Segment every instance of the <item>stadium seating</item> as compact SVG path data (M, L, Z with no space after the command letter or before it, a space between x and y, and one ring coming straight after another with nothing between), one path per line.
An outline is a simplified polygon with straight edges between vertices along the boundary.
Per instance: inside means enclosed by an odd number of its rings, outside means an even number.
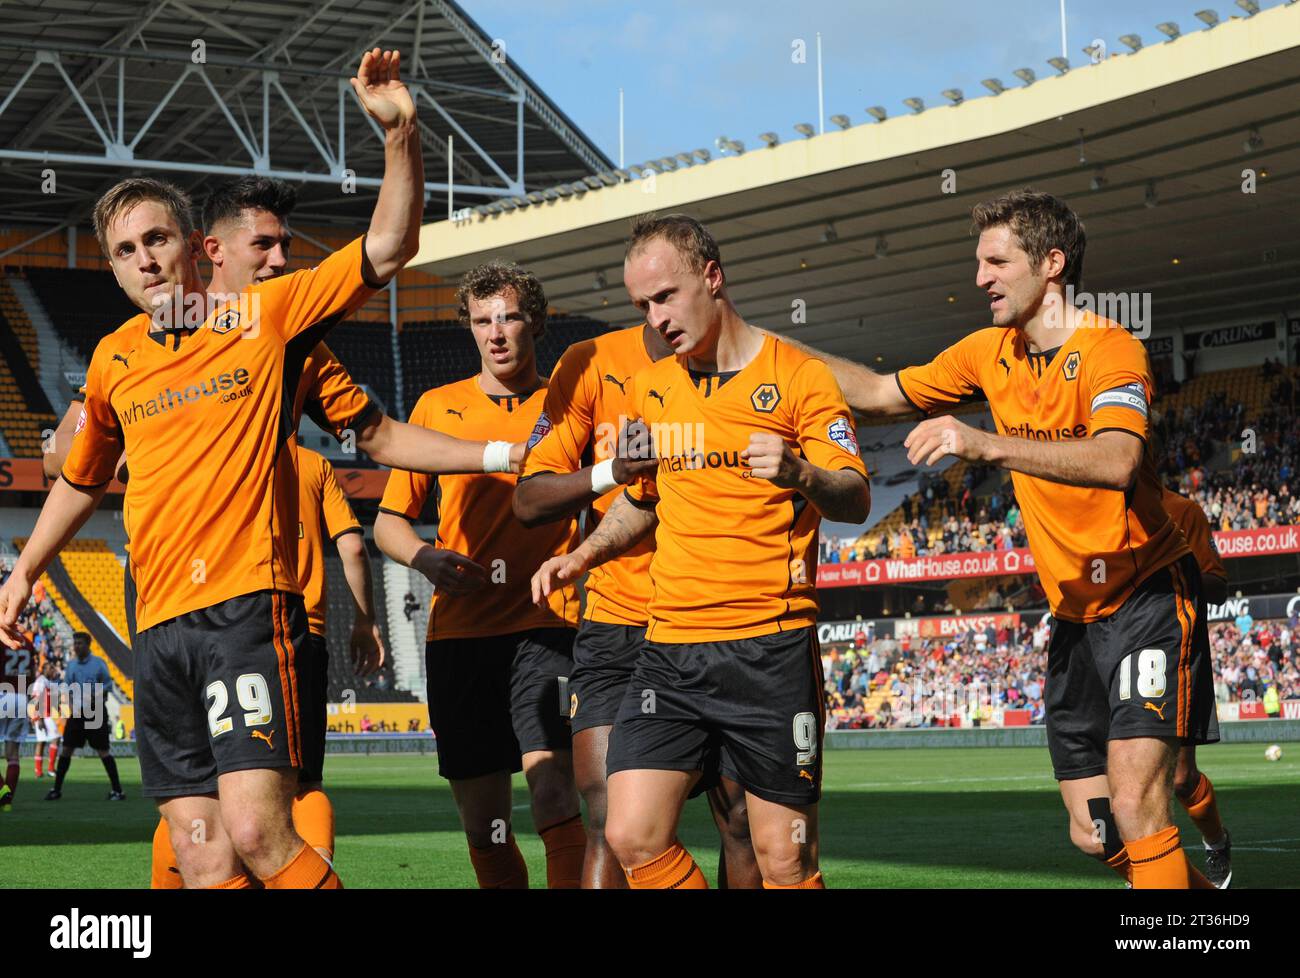
M139 312L120 289L111 273L99 270L40 267L28 267L24 273L53 324L70 346L89 362L100 339Z
M480 359L471 334L455 320L437 320L404 324L399 335L400 353L402 359L404 396L408 411L426 390L464 379L477 373L480 368ZM545 376L549 375L564 350L573 343L594 337L611 329L607 324L582 317L556 317L548 319L545 333L537 345L538 371Z
M345 691L352 691L351 703L410 702L417 700L411 692L393 688L391 666L384 667L386 689L376 684L376 676L361 678L356 675L350 659L350 639L354 607L341 561L331 547L326 553L326 639L330 657L328 695L330 703L348 702ZM387 643L387 623L381 609L386 607L383 573L381 559L372 557L371 561L375 590L373 599L381 629Z
M355 381L368 387L383 401L383 405L389 414L394 413L396 400L395 372L390 337L391 323L366 323L349 321L334 327L325 342L347 369Z
M82 594L100 614L112 621L112 609L116 607L121 629L119 633L126 642L126 627L122 610L124 601L121 568L118 566L116 596L112 592L112 586L105 574L88 572L97 562L91 557L82 568L91 590ZM47 572L41 579L53 601L75 631L92 631L73 608L70 602L53 581ZM133 699L133 682L99 643L92 638L92 652L104 659L113 681L128 699ZM96 543L116 565L116 560L102 541L74 541L63 552L63 558L79 562L72 548L89 544L90 548L80 553L93 553ZM113 625L115 630L120 626L115 621ZM77 586L81 589L82 585L78 580Z
M40 457L42 449L42 431L53 429L58 423L49 402L36 379L39 371L39 343L22 307L6 279L0 276L0 431L16 457Z

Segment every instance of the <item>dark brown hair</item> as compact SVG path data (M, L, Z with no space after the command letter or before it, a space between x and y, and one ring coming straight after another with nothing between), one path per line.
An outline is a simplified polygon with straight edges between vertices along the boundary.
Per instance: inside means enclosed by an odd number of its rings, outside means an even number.
M1075 212L1060 198L1026 188L977 205L972 209L973 233L979 233L991 227L1005 226L1010 229L1033 264L1037 267L1054 248L1065 254L1065 264L1061 278L1062 284L1078 288L1081 283L1086 242L1085 228Z
M529 323L539 335L544 328L547 314L547 301L542 284L534 274L519 267L516 263L500 259L494 259L472 269L463 276L457 289L458 317L463 325L470 325L468 305L470 298L481 300L512 291Z
M110 188L97 202L93 211L92 221L96 236L105 255L109 257L109 245L107 239L107 228L114 220L140 203L147 201L159 202L169 210L179 227L183 238L188 239L194 229L191 199L186 192L168 182L146 177L133 177L122 181Z
M702 273L709 261L714 261L722 268L718 244L708 229L696 219L684 214L671 214L662 216L647 214L634 219L625 254L625 261L652 240L663 239L672 245L692 272Z
M222 183L211 192L204 203L201 216L203 229L210 231L221 222L239 219L245 209L268 211L283 221L291 214L297 202L297 191L289 184L280 180L262 176L246 176Z

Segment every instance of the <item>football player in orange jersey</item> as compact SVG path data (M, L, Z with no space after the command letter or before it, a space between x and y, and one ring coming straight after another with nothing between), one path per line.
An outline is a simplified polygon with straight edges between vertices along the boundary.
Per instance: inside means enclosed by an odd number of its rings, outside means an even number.
M629 418L632 376L672 352L670 345L646 323L570 345L553 371L543 409L552 430L531 450L514 496L515 513L527 525L568 518L585 509L590 533L625 487L658 468L651 451L637 452L636 437L623 434ZM648 573L654 542L647 538L627 553L591 571L585 582L586 607L574 646L574 669L569 682L575 775L587 809L587 846L582 885L589 888L623 888L627 879L605 840L607 749L613 723L644 639L651 585ZM758 888L762 883L750 842L743 787L711 771L700 783L707 792L722 843L718 879L719 888Z
M417 249L424 182L414 103L400 79L398 54L367 51L352 85L365 110L385 131L386 172L368 234L308 271L255 287L246 304L209 307L198 271L200 244L184 195L156 181L124 180L96 206L96 232L119 282L143 313L100 342L87 373L86 419L14 572L0 593L0 639L16 642L14 623L38 575L97 506L124 448L131 471L132 560L138 587L137 722L145 794L160 799L189 886L251 887L250 871L268 888L338 887L338 875L293 829L289 811L302 751L293 659L306 640L306 615L293 572L296 551L285 516L297 510L284 383L321 335L399 270ZM208 827L203 846L190 837L195 818ZM203 637L220 629L221 644Z
M948 415L921 421L905 441L911 463L931 465L947 455L1011 470L1032 553L1057 623L1051 640L1046 691L1048 736L1056 777L1061 781L1107 776L1110 800L1103 815L1118 827L1109 836L1124 841L1136 888L1185 888L1211 885L1186 859L1170 816L1170 790L1180 745L1217 741L1204 595L1197 563L1163 506L1147 438L1154 384L1144 347L1122 327L1070 302L1081 280L1086 238L1082 223L1065 202L1044 193L1021 190L973 208L978 237L976 285L989 297L992 325L961 339L929 363L884 376L851 361L827 357L852 408L867 414L894 415L933 411L970 400L988 400L997 433L979 431Z
M1219 889L1229 888L1233 877L1231 862L1231 838L1220 816L1214 787L1208 776L1198 769L1196 758L1196 745L1192 743L1180 747L1174 776L1173 793L1201 832L1206 855L1206 878ZM1109 787L1105 775L1060 781L1061 792L1070 820L1071 841L1084 853L1104 862L1125 879L1131 879L1132 866L1122 842L1115 837L1113 822L1109 820ZM1162 494L1163 505L1187 541L1200 567L1207 604L1222 604L1227 598L1227 573L1215 546L1210 525L1204 512L1197 503L1165 487ZM1218 730L1216 716L1211 718L1211 730Z
M646 637L618 710L608 746L608 808L606 838L634 888L705 888L707 881L676 835L680 814L690 791L713 765L745 789L751 840L765 888L823 888L818 861L818 822L824 725L824 683L815 630L817 530L822 517L859 524L868 516L870 491L847 407L826 365L746 323L730 300L718 245L704 225L683 214L638 219L625 255L624 279L630 298L676 353L643 369L632 379L634 412L650 427L659 461L654 478L626 489L581 547L544 563L533 577L534 598L540 600L656 532Z
M570 549L578 532L573 518L530 529L515 519L512 504L515 479L504 475L429 476L393 470L375 524L375 542L390 558L425 575L434 585L426 644L428 706L437 744L439 772L450 784L467 838L471 863L481 888L525 888L528 873L512 832L511 774L522 770L527 778L534 824L546 848L548 887L573 888L580 884L586 842L575 783L566 702L561 702L561 678L570 676L579 602L574 587L557 589L551 600L536 608L531 601L529 575L547 558ZM537 374L534 341L544 327L547 305L540 281L509 262L490 262L469 271L459 286L460 320L468 325L482 361L477 375L426 391L412 411L411 423L478 437L500 435L534 444L544 436L550 424L541 412L547 385ZM436 490L438 502L437 547L422 540L411 525Z
M508 462L511 471L518 471L524 455L525 443L470 441L393 420L374 405L322 341L306 357L294 400L294 425L304 412L346 445L350 443L389 467L436 473L495 470ZM293 236L287 222L296 202L296 191L283 181L255 176L226 181L209 194L203 206L203 247L214 267L209 296L234 296L252 286L285 275ZM315 674L328 661L322 649L317 646L296 671L301 699L315 735L304 746L308 760L324 755L326 678ZM310 824L297 825L327 859L333 848L333 811L317 784L319 776L303 779L294 801L295 822L307 822L299 814L310 813ZM57 478L84 413L84 391L70 405L44 455L43 465L48 478ZM352 654L359 676L381 666L384 653L376 625L361 612L354 620ZM154 836L152 878L154 888L177 888L181 881L164 818ZM354 553L357 541L341 537L338 544L350 585L369 572L363 553ZM127 624L132 646L135 642L135 589L128 562L124 572ZM308 603L309 645L318 646L323 633L323 611ZM119 481L129 480L124 458L117 473ZM360 582L353 590L359 610L361 605ZM309 774L321 765L311 762Z

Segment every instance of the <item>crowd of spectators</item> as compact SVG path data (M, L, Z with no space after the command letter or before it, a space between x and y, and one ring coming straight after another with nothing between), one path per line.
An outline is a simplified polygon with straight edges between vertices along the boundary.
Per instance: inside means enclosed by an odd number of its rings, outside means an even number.
M876 638L866 626L852 642L824 647L823 662L826 679L827 729L872 729L943 726L958 716L963 727L993 721L997 712L1012 709L1027 710L1030 724L1044 723L1044 693L1051 619L1042 619L1013 627L992 625L946 638ZM1247 616L1210 626L1215 698L1219 703L1261 701L1271 713L1281 700L1300 699L1300 615L1285 620L1255 622Z
M1200 503L1214 529L1224 531L1300 524L1300 491L1293 493L1290 486L1300 468L1300 416L1291 404L1295 392L1289 376L1277 364L1267 360L1261 369L1261 383L1272 382L1271 399L1275 406L1256 419L1247 418L1246 406L1218 391L1197 406L1187 405L1178 410L1153 409L1151 420L1158 473L1169 487ZM975 491L990 474L987 468L971 464L963 474L961 487L952 490L943 475L921 472L916 493L907 495L900 505L901 527L888 531L869 532L855 538L823 537L820 554L822 563L843 563L875 558L924 556L960 552L978 552L1027 546L1022 520L1008 480L981 498Z
M1162 449L1157 465L1168 486L1199 502L1215 530L1238 530L1300 523L1300 499L1289 490L1300 464L1300 418L1290 406L1292 392L1289 378L1283 376L1274 386L1273 401L1280 406L1265 412L1257 419L1248 419L1243 404L1229 401L1222 392L1208 398L1198 407L1184 406L1180 412L1153 413L1152 425ZM1213 471L1205 467L1225 446L1233 457L1227 466ZM1261 374L1265 380L1277 374L1277 368L1267 363Z
M1017 627L991 625L945 638L902 637L875 639L862 631L851 644L832 648L822 656L826 675L827 729L851 729L932 726L947 725L955 715L966 725L989 723L998 710L1026 709L1030 723L1043 723L1047 627L1023 622Z
M1210 641L1214 661L1216 697L1220 702L1269 701L1269 687L1275 687L1277 700L1300 699L1300 618L1293 614L1289 620L1253 622L1247 615L1232 623L1216 623L1210 627Z
M17 626L27 636L31 646L37 654L36 661L41 662L47 659L55 664L61 674L64 664L72 653L71 640L63 638L58 627L58 609L39 580L33 588L31 600L18 618ZM0 557L0 586L6 581L13 568L15 557Z

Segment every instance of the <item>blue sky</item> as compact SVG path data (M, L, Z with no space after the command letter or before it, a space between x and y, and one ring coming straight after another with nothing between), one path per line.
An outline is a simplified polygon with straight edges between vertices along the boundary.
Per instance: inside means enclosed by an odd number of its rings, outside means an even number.
M507 54L617 163L618 152L618 88L625 89L625 161L630 164L702 146L717 155L714 139L721 134L744 142L747 149L762 148L758 133L773 130L785 141L800 138L791 127L800 122L817 124L816 33L821 31L826 115L844 113L856 124L870 121L864 108L880 104L894 117L908 112L901 99L919 95L928 106L947 104L940 92L955 86L969 98L987 94L980 81L994 75L1010 87L1019 84L1011 72L1026 65L1042 77L1056 73L1045 60L1061 53L1059 0L776 0L652 0L642 3L610 0L460 0L467 11L489 33L505 42ZM1193 14L1209 5L1223 19L1242 12L1232 0L1067 0L1068 56L1073 66L1087 61L1081 49L1099 37L1110 51L1128 51L1117 38L1135 32L1149 45L1165 40L1154 25L1172 19L1186 34L1204 28ZM792 62L794 40L806 41L807 62ZM1285 0L1259 0L1265 11Z

